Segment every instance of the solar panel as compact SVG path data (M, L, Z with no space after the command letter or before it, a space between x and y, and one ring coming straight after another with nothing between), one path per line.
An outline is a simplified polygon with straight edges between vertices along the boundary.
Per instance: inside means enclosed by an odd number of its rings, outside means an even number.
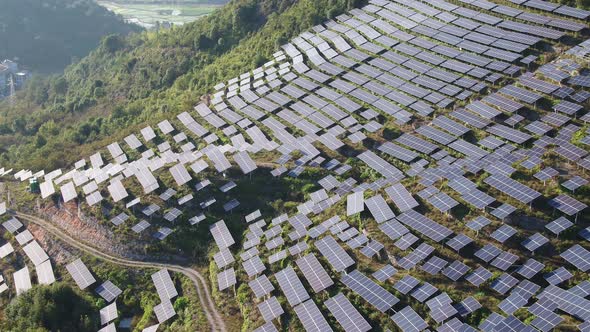
M132 231L133 231L136 233L140 233L142 232L150 226L150 225L147 221L143 220L141 220L141 221L132 227Z
M35 267L36 269L39 284L49 285L55 282L55 278L52 266L50 261L46 259L46 261L40 264Z
M313 300L309 300L293 308L295 312L302 324L304 328L307 332L318 331L332 331L330 326Z
M13 277L15 285L15 287L17 295L19 295L24 292L28 290L32 287L30 277L29 271L27 266L26 266L21 269L14 272Z
M177 296L179 294L175 288L169 273L167 269L163 269L151 275L151 277L155 285L158 294L161 300L167 299L171 299Z
M553 285L549 285L542 293L537 296L540 300L547 299L557 304L559 309L573 316L577 316L584 320L589 320L590 314L590 302L584 298Z
M100 313L101 325L104 325L108 323L118 317L116 302L113 302L113 303L101 309L100 310L99 315Z
M96 288L95 292L104 299L107 303L111 302L117 298L122 292L123 291L111 282L112 281L107 280L102 284L98 287Z
M278 332L278 331L272 322L269 322L255 329L253 332ZM144 330L143 332L145 332Z
M103 198L99 191L97 191L91 194L86 197L86 200L89 206L93 206L103 200Z
M269 322L276 318L281 316L284 312L280 304L275 296L273 296L258 305L258 308L262 315L264 320L267 322Z
M501 243L503 243L511 237L517 233L517 231L512 227L508 225L502 225L502 226L495 230L490 236L497 241Z
M125 188L120 181L113 181L107 188L114 202L118 202L122 200L127 197L128 197L128 194Z
M575 176L561 184L563 185L562 186L572 191L572 192L579 188L588 184L588 180L584 179L579 176Z
M590 295L590 281L586 280L580 282L575 286L570 288L568 291L576 295L583 297Z
M297 265L304 275L308 282L312 287L315 293L317 293L333 285L333 281L317 259L313 254L309 254L296 260Z
M55 188L52 180L48 180L40 184L41 196L44 199L54 194L55 192ZM5 214L1 211L2 209L1 207L0 209L0 215ZM4 203L0 203L1 206L1 204L6 204ZM5 210L5 205L4 206L4 212Z
M224 221L221 220L210 226L210 231L217 245L220 249L227 248L235 243L235 241L231 235Z
M416 236L410 233L407 233L397 240L394 244L397 247L401 250L405 250L415 243L419 240Z
M149 126L144 128L140 131L145 141L150 141L156 137L155 133L151 127Z
M114 322L107 325L99 330L97 331L100 332L116 332L115 322L114 324Z
M561 257L580 270L586 273L590 268L590 252L586 249L578 244L576 244L560 254Z
M458 205L459 203L455 200L443 192L440 192L436 194L427 199L427 201L440 211L444 213L446 213L454 207Z
M561 323L564 319L560 316L552 312L545 310L542 314L538 315L530 324L535 327L541 331L549 331L551 330Z
M74 185L72 182L68 182L60 187L60 189L64 203L66 203L77 197L77 193Z
M336 241L332 236L327 236L314 243L320 252L328 261L336 272L342 272L355 263L354 261L344 250Z
M96 281L86 266L79 257L78 259L67 265L66 266L67 271L68 271L78 286L82 290L91 285Z
M374 153L369 150L367 150L356 157L364 162L370 167L381 174L385 177L389 179L396 180L403 178L403 173L398 169Z
M435 256L433 256L433 257L426 262L425 262L421 268L424 271L432 275L434 275L440 272L448 263L447 261L439 257Z
M124 138L125 141L130 148L135 150L142 146L142 144L137 137L133 134L130 135Z
M28 244L23 247L23 250L29 259L33 262L34 266L37 266L49 259L48 255L46 253L41 247L38 242L34 240Z
M249 277L252 277L264 271L266 268L263 263L259 256L255 256L243 262L242 264L246 272Z
M519 274L528 279L530 279L531 278L545 267L545 265L531 258L516 271Z
M512 179L502 175L496 174L485 179L484 182L489 185L519 201L525 204L529 203L540 196L540 193Z
M501 276L494 280L491 284L491 288L496 291L502 295L506 293L518 283L518 279L517 279L509 274L505 273L504 272Z
M234 262L235 260L231 252L227 248L223 248L217 253L213 256L215 262L218 268L221 269Z
M434 251L433 247L425 243L422 243L410 254L398 260L398 265L402 268L408 270L412 268L421 261L425 259Z
M384 312L388 310L399 301L399 299L374 282L357 270L342 276L341 280L345 285L379 310L379 311Z
M227 269L219 273L218 273L217 277L219 290L222 291L236 284L236 278L234 269L232 268Z
M548 201L549 205L553 207L570 216L576 214L585 209L587 205L565 194L562 194Z
M364 199L363 195L364 193L363 191L359 191L354 193L347 196L347 216L349 216L362 212L364 209Z
M546 225L545 226L550 232L556 235L558 235L575 224L568 220L564 217L558 217L560 218L554 220Z
M248 283L248 284L254 293L255 297L258 298L262 297L268 294L273 290L274 290L274 286L271 283L266 275L262 275L249 282Z
M378 147L379 150L386 153L391 156L406 162L410 162L415 159L420 155L412 151L390 142L386 142L382 144L382 145Z
M434 307L431 307L431 311L430 315L434 321L438 323L442 323L445 320L457 314L457 310L452 306L451 307L450 302L444 305L438 305Z
M463 263L457 260L455 260L442 271L443 275L447 276L450 280L457 281L462 276L469 271L469 267Z
M467 223L466 226L471 229L475 231L478 231L484 227L491 223L491 221L485 217L481 216L479 216Z
M389 264L384 266L372 274L373 278L381 282L383 282L392 277L397 271L391 264Z
M394 289L395 289L399 292L404 295L408 293L417 286L420 282L419 280L411 276L407 275L408 276L405 276L400 280L394 284Z
M507 252L503 251L490 263L491 265L496 267L501 270L505 271L506 270L511 266L518 260L518 256L514 254Z
M192 179L191 175L190 175L183 164L178 164L170 168L170 172L175 180L178 186L182 186L188 182Z
M3 258L7 256L11 253L14 252L14 249L10 243L9 242L1 246L0 247L0 258Z
M419 332L428 328L428 324L409 306L406 306L391 317L395 324L404 332Z
M171 301L167 300L163 300L161 303L153 307L154 312L159 323L161 324L168 320L176 315L176 313L172 304Z
M160 207L158 205L154 204L150 204L149 206L142 210L142 213L147 216L151 216L155 213L160 210Z
M327 300L325 304L328 309L346 332L363 332L371 330L371 327L358 311L342 293L338 293L337 295Z
M481 305L474 297L470 296L461 302L456 305L455 304L455 308L459 314L460 315L464 317L472 313L482 307Z
M395 241L395 240L409 232L409 230L403 225L396 220L392 219L382 224L379 227L381 231L385 234L391 239Z
M478 287L490 278L492 277L492 273L488 270L483 267L480 266L480 267L470 274L465 278L466 280L475 286Z
M298 243L290 247L289 248L289 253L292 255L297 255L303 252L309 248L308 244L305 242L298 242Z
M308 299L309 299L309 295L292 267L288 265L288 267L274 274L279 284L279 286L285 295L290 305L294 307Z
M26 229L15 236L16 239L19 244L19 245L23 246L35 238L33 236L31 233L28 229Z
M395 214L387 204L384 198L380 195L376 195L366 200L365 199L365 204L375 219L378 223L382 223L395 217Z
M504 317L499 314L492 312L478 327L481 331L488 332L493 332L496 325L504 319Z
M498 218L503 220L516 210L517 209L509 204L505 203L491 212L492 215L497 217Z
M512 293L512 294L508 296L508 297L501 301L498 307L500 309L505 313L509 315L513 314L514 312L524 306L528 301L525 297L521 296L520 294Z
M398 220L409 227L410 227L423 234L433 240L439 242L452 234L451 230L424 216L414 210L410 210L397 217Z
M532 252L534 251L545 244L549 242L549 241L546 237L539 233L536 233L524 240L521 244L527 249Z

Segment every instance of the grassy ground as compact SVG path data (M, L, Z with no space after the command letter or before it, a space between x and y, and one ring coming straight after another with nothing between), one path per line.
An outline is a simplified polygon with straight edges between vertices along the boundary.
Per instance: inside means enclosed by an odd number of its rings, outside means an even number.
M210 13L221 5L219 1L207 1L197 0L195 1L187 1L180 4L173 4L162 1L155 1L151 3L139 3L131 1L114 2L112 1L98 1L99 4L116 13L123 16L127 21L132 22L147 28L152 28L156 26L157 22L167 22L179 25L191 22L201 17Z

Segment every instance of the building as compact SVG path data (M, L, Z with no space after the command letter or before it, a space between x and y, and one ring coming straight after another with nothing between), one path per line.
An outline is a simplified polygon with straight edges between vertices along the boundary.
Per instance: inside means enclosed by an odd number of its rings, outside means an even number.
M9 68L1 64L0 65L0 98L6 96L6 92L8 88L8 85L10 72Z
M5 60L0 63L0 99L4 98L10 95L11 88L10 85L12 81L15 89L19 89L23 87L26 81L29 77L28 71L19 70L19 64L11 60Z
M18 67L18 63L15 62L11 60L4 60L2 63L2 65L8 68L11 73L15 73L19 71Z

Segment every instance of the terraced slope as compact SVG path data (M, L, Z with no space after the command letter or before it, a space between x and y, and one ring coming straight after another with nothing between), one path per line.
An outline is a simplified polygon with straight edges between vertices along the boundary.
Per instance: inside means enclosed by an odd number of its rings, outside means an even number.
M589 161L587 114L590 83L588 68L588 12L535 0L522 3L479 1L376 1L313 27L280 47L267 64L215 86L210 99L109 146L71 169L43 174L42 195L56 199L77 200L87 212L111 221L115 230L126 230L142 218L150 218L149 227L136 232L155 236L164 248L187 243L186 234L210 232L215 245L210 271L214 298L228 309L237 298L244 330L273 331L278 326L296 330L386 330L420 331L429 328L441 331L481 329L485 331L584 330L590 317L588 272L590 265L587 173ZM267 176L269 188L281 180L294 185L290 191L271 193L259 179ZM258 194L273 200L244 204ZM16 177L26 180L34 173L20 170ZM123 212L132 222L116 219ZM56 185L62 192L52 193Z

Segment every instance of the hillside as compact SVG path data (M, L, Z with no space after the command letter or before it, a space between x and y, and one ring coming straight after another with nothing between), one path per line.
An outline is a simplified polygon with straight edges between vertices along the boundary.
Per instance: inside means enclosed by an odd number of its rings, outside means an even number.
M68 70L64 76L32 82L16 109L7 109L0 164L0 222L7 231L0 255L17 247L9 262L31 262L36 268L52 257L59 280L75 284L101 302L95 308L122 312L101 322L107 330L125 320L135 331L158 322L160 331L309 331L586 331L590 323L590 112L590 11L542 1L374 0L344 12L353 2L303 0L294 2L235 0L210 18L191 25L124 38L109 35L90 56ZM98 260L135 268L168 269L177 273L148 271L132 281L128 274L99 267ZM59 260L66 250L48 247L44 240L50 236L83 252ZM17 293L31 287L26 268L11 273ZM77 278L88 267L99 283L112 280L108 293L97 290L89 276ZM43 247L33 244L20 219ZM27 311L11 320L26 322ZM178 278L178 272L193 282L189 285Z
M84 155L90 148L87 144L132 130L134 125L160 117L169 112L178 112L188 109L219 80L228 79L247 68L253 68L264 63L279 45L298 33L361 2L349 0L296 1L292 0L234 0L205 19L166 31L146 32L125 38L114 36L105 37L97 49L78 63L67 68L64 75L47 79L34 79L20 96L19 104L13 110L5 104L0 104L0 163L28 165L35 168L61 167L74 161L77 155Z
M122 19L90 0L49 0L45 1L27 0L6 0L1 3L0 18L0 59L9 59L18 58L20 63L33 71L46 73L60 72L74 60L84 57L93 49L97 47L102 37L109 34L126 34L139 31L139 27L124 23Z

